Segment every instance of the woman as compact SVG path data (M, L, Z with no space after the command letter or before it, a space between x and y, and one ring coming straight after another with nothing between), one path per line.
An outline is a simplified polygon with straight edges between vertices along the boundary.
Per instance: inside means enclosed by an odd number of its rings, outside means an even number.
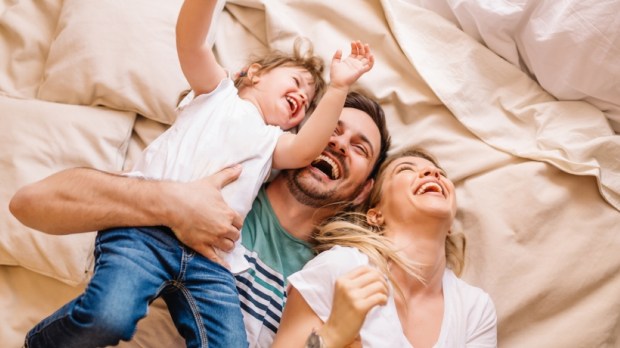
M496 347L497 320L494 306L489 295L457 278L463 266L463 252L451 230L456 212L455 188L432 156L418 150L407 149L389 157L381 168L363 215L351 214L332 221L321 228L317 236L319 255L289 279L292 286L273 347L308 347L344 347L356 340L364 347Z

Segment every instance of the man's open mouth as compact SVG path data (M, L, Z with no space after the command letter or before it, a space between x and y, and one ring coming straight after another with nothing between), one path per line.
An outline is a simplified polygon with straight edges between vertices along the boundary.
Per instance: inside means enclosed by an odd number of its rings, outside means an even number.
M338 180L341 176L341 172L336 162L332 159L324 155L321 155L315 159L311 164L311 165L327 175L331 180Z

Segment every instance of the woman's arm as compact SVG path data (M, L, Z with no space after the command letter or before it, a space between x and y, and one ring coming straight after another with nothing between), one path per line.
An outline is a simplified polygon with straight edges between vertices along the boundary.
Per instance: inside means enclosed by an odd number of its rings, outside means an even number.
M239 229L242 222L240 216L226 205L221 196L220 189L227 184L237 179L241 170L240 165L222 171L204 179L188 183L181 183L130 178L86 168L77 168L65 170L22 188L11 199L9 206L11 213L25 225L52 234L66 234L101 230L113 227L130 226L148 226L163 225L171 227L181 241L207 257L214 254L210 244L225 251L232 249L234 241L239 238Z
M297 290L292 286L287 299L281 322L274 343L272 347L303 347L312 330L316 329L318 334L323 340L326 347L332 348L347 347L359 336L360 330L368 312L375 306L386 304L389 290L385 278L377 269L363 265L338 278L334 286L334 295L330 315L324 324Z
M322 327L323 323L297 290L291 286L281 320L272 348L279 348L304 347L307 338L314 328Z

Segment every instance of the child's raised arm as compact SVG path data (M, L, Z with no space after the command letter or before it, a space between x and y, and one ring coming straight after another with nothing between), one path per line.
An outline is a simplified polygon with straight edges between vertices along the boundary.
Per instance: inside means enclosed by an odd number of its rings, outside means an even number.
M183 73L195 94L198 95L210 92L215 89L221 80L226 77L226 73L216 60L211 48L207 41L208 32L211 25L214 12L218 0L186 0L182 5L177 22L176 29L176 43L178 56Z
M351 53L346 59L342 60L342 52L339 50L334 54L330 68L330 84L311 116L296 135L287 133L283 134L278 141L273 158L273 168L280 169L300 168L310 164L325 148L336 126L344 105L350 86L358 80L362 75L370 70L374 64L374 58L368 45L355 40L351 45Z

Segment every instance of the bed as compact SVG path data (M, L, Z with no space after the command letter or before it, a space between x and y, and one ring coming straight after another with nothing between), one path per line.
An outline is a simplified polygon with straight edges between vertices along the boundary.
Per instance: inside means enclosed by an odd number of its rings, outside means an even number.
M413 143L436 154L457 187L459 208L456 227L468 237L464 279L488 291L497 307L499 347L620 347L620 63L620 4L616 1L492 1L356 0L339 1L273 0L221 0L211 40L220 59L229 70L239 69L249 55L270 48L289 50L296 36L306 36L314 42L316 52L328 60L335 49L344 48L352 38L369 42L376 56L375 68L361 79L358 86L380 101L386 111L394 150ZM41 0L37 1L1 0L0 7L0 109L3 133L0 142L0 341L3 347L20 347L29 327L81 292L91 273L94 233L57 237L24 228L8 211L9 198L21 186L68 167L85 166L111 171L127 170L141 149L173 122L178 94L187 87L178 65L174 43L174 25L181 0ZM120 344L124 347L157 347L182 346L161 303L155 302L132 342Z

